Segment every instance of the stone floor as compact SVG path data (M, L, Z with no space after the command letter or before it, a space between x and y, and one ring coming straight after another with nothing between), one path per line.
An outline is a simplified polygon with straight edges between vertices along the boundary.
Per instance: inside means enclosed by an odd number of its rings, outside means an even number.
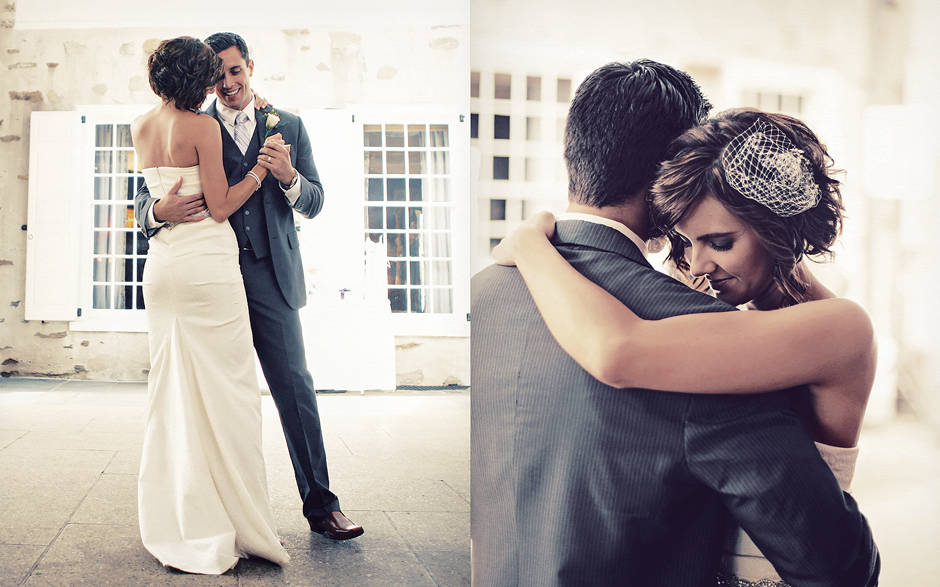
M162 567L141 545L137 523L136 484L146 411L146 384L9 378L0 380L0 586L139 585L446 586L469 586L469 392L402 392L391 394L326 394L318 396L333 488L348 516L367 530L361 538L337 543L310 532L304 518L278 417L270 396L263 396L264 449L272 503L280 534L293 560L284 569L261 561L243 561L221 577L189 575Z
M163 568L142 548L136 523L136 481L146 404L145 384L28 379L0 379L0 586L83 585L234 585L469 586L469 392L319 395L333 484L349 516L367 529L362 538L339 544L310 533L302 516L291 469L273 403L264 397L264 448L275 517L293 561L284 568L247 560L221 577L187 575ZM940 577L940 436L909 415L864 430L853 493L868 517L882 552L882 587L933 587Z

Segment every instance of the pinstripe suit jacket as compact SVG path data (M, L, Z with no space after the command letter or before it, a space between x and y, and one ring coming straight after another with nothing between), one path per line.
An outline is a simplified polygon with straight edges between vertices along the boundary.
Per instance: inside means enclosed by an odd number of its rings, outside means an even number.
M878 570L879 559L867 525L850 496L844 496L791 407L790 392L777 392L752 396L701 396L605 386L581 369L552 339L516 269L493 265L475 276L472 285L472 525L473 587L574 586L714 586L724 526L729 511L789 582L800 586L867 585ZM734 309L653 270L631 241L614 229L592 223L570 220L557 223L556 246L572 265L647 320L679 314Z

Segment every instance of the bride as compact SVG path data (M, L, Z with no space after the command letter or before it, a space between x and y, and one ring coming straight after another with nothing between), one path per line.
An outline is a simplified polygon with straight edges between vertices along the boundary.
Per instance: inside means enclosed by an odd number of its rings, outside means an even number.
M550 331L565 351L598 380L618 388L637 387L689 393L735 394L764 392L807 384L810 398L799 414L843 489L848 491L854 471L858 438L875 371L876 351L870 318L858 304L837 297L813 276L803 261L805 256L828 255L841 230L842 206L837 180L831 177L831 158L810 129L792 117L744 109L727 111L680 136L674 143L675 158L663 164L652 190L650 204L654 223L667 232L672 248L668 258L691 278L706 277L716 297L735 306L746 304L749 311L694 314L647 322L570 266L550 243L556 219L548 212L536 215L492 251L497 264L517 265ZM787 585L740 530L724 559L718 585Z
M139 517L142 543L162 564L192 573L221 574L234 567L240 557L258 556L283 566L290 558L278 538L269 499L261 445L261 398L255 371L246 297L238 262L237 240L227 220L257 189L269 171L257 163L246 179L230 187L223 169L222 142L217 121L197 110L222 74L222 62L208 46L196 38L182 37L162 42L148 61L150 85L163 102L134 121L130 131L148 187L156 195L163 196L182 181L179 196L203 193L210 218L166 227L151 238L143 284L148 321L151 367L148 379L149 406L138 487ZM266 144L280 140L280 134L266 140Z

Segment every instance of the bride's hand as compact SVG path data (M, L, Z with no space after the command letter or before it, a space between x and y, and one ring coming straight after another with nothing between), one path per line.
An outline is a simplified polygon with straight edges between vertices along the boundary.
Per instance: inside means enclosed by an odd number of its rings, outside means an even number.
M517 229L499 243L492 251L492 257L497 264L509 266L513 266L517 264L520 254L524 252L527 243L533 242L529 239L548 240L553 236L555 231L555 216L550 212L544 211L536 214L529 218Z
M255 110L261 110L270 104L266 99L259 95L252 89L252 94L254 95L255 101Z

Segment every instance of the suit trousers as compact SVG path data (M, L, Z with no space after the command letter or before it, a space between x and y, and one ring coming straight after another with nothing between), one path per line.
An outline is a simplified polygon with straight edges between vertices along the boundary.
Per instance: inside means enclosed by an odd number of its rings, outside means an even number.
M315 522L332 512L340 510L338 497L330 491L326 456L316 397L311 376L307 368L299 312L288 305L279 288L271 257L256 258L254 251L241 250L240 261L248 302L254 345L273 399L278 410L303 504L303 515L311 522Z

